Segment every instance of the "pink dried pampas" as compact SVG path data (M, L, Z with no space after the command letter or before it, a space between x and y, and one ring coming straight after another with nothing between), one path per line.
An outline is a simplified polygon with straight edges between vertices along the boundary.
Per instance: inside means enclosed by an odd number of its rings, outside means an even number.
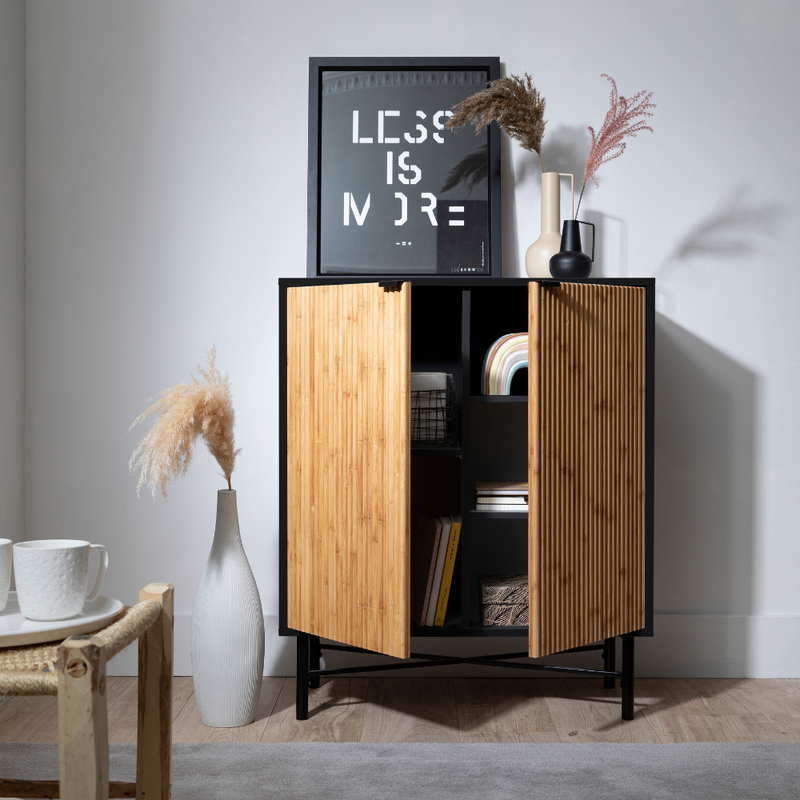
M615 81L608 74L603 74L612 85L611 105L600 131L596 134L592 127L588 128L592 141L592 146L587 159L584 178L578 205L579 210L586 184L590 178L598 188L599 184L595 176L598 169L601 165L619 156L624 152L626 145L623 139L628 136L635 137L638 132L646 130L653 132L652 128L646 124L643 118L653 116L647 109L657 107L649 101L654 93L641 91L629 99L619 95Z
M166 500L169 481L175 477L185 475L192 458L192 449L198 436L203 438L222 469L230 490L235 458L240 451L234 449L234 414L227 375L222 377L215 366L216 350L212 347L208 355L208 368L198 367L200 380L192 376L191 384L178 384L160 393L161 399L150 407L133 422L131 429L146 417L157 414L158 418L149 433L140 441L129 462L130 471L138 469L140 473L137 488L137 494L146 483L154 497L157 486Z

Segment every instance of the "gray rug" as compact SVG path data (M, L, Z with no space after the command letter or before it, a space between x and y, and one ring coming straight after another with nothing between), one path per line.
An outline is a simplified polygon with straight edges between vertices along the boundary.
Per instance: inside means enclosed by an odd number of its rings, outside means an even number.
M607 800L793 800L800 797L800 745L744 743L716 744L353 744L312 743L308 744L174 744L173 800L375 800L382 797L403 800ZM3 742L0 746L0 777L52 781L58 773L56 745ZM129 781L135 779L135 745L111 745L111 779Z

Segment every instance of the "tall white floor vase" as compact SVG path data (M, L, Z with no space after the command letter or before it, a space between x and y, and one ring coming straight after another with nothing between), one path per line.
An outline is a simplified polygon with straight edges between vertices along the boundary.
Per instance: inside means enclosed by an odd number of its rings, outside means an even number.
M213 543L198 589L193 612L191 636L191 651L195 696L203 724L215 727L232 727L245 725L254 721L262 680L265 645L264 619L257 586L240 538L236 492L231 490L219 490L216 525Z

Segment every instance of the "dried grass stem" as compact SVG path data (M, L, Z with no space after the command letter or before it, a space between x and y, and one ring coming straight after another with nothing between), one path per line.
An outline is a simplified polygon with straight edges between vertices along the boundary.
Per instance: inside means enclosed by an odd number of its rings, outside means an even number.
M240 451L234 448L234 417L228 375L223 377L215 367L216 350L212 347L208 355L207 368L198 367L199 379L193 376L190 384L177 384L155 396L161 398L132 422L131 429L149 416L158 416L153 427L140 441L129 462L130 471L139 470L137 494L145 484L154 496L158 487L166 500L168 486L171 479L185 474L191 462L195 440L201 436L223 471L229 490L236 457Z
M454 106L454 115L447 120L446 127L457 130L469 123L474 124L477 134L492 121L496 121L503 132L519 141L523 148L537 153L543 173L544 169L541 154L542 141L546 122L544 118L545 100L534 86L529 75L524 72L524 79L514 75L491 81L486 89L471 96Z
M623 140L627 137L635 137L638 132L654 130L646 124L644 118L654 116L648 109L657 107L650 102L654 93L641 91L629 98L619 95L615 81L608 74L602 74L612 85L610 97L610 107L598 134L591 126L587 127L591 135L592 145L586 162L585 173L576 214L576 219L587 182L591 179L597 187L600 187L595 174L601 165L620 156L624 152L627 143Z

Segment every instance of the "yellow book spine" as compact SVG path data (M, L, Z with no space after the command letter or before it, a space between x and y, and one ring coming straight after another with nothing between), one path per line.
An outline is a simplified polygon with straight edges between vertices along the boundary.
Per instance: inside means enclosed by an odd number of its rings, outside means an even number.
M453 520L448 545L448 549L442 573L442 580L439 593L434 621L434 626L443 626L452 579L461 527L461 522L460 517L453 517Z

